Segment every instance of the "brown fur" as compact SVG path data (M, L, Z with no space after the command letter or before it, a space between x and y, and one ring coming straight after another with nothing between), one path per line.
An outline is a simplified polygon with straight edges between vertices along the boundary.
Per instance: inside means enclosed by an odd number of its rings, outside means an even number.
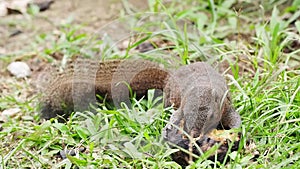
M182 137L182 132L175 127L183 123L182 129L197 138L200 134L205 134L215 127L221 122L224 127L231 128L239 127L241 122L240 117L236 112L231 105L227 87L224 78L209 65L203 62L199 62L184 66L176 70L169 70L156 63L144 60L115 60L102 62L91 60L79 59L68 67L65 72L56 76L49 85L44 92L44 96L42 99L42 117L47 119L55 117L59 115L67 117L71 111L86 110L90 103L98 102L95 96L97 94L102 96L106 96L107 100L113 101L116 107L122 102L129 104L129 92L127 84L129 84L132 90L139 96L145 95L148 89L160 89L164 91L164 96L165 106L169 106L174 105L176 112L172 114L170 121L164 129L163 134L166 139L176 144Z

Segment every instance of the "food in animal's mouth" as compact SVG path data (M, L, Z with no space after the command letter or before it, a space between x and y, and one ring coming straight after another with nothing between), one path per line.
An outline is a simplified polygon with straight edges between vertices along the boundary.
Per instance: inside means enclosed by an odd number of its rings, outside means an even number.
M239 144L241 138L241 134L239 133L232 132L229 130L220 130L214 129L209 133L200 137L194 138L192 142L188 139L183 139L173 148L180 148L177 152L172 154L172 159L182 166L186 166L191 162L197 160L197 156L199 157L210 150L216 145L216 149L208 154L208 160L215 161L215 159L220 162L224 162L227 153L238 150ZM228 158L225 160L227 161L230 159Z

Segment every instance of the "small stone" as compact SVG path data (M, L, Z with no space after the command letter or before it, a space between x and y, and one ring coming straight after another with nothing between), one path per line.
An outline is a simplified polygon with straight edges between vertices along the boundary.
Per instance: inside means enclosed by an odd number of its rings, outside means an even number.
M9 64L7 68L10 73L18 78L23 78L31 75L31 71L28 65L24 62L13 62Z
M72 150L60 150L60 152L59 153L62 159L66 159L67 158L67 154L71 156L75 156L76 154L75 150L71 149Z
M59 154L62 159L66 159L67 157L66 156L66 152L63 150L61 150L60 149Z
M3 116L12 117L14 116L22 110L19 108L10 108L12 109L7 109L3 111L1 115Z
M7 2L3 1L0 1L0 17L6 16L8 12L7 7Z
M8 3L7 8L21 12L23 14L25 14L27 11L27 6L30 5L28 4L32 2L32 0L11 0L13 1L8 1Z

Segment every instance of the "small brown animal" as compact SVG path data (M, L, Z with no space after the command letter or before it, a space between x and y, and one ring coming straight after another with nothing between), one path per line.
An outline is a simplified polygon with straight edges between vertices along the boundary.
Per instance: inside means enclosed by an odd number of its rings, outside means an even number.
M216 128L219 123L226 128L235 128L240 126L241 122L240 116L234 109L231 104L227 86L223 77L209 65L203 62L199 62L184 66L174 70L164 68L159 64L145 60L115 60L102 62L91 60L78 59L63 73L56 76L49 85L44 92L44 96L42 99L42 109L41 113L43 118L48 119L55 117L59 115L67 117L71 111L86 110L90 103L97 102L96 94L106 97L107 100L113 101L117 107L122 102L129 104L129 95L128 84L138 96L145 95L148 89L161 89L164 93L165 106L169 106L173 105L176 110L172 115L170 121L163 130L164 139L176 144L180 141L183 135L180 127L187 133L195 137L208 133L212 129Z

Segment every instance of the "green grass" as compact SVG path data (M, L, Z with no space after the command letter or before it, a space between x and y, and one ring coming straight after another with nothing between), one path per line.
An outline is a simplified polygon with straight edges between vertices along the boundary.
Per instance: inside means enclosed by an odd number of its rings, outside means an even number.
M221 0L173 2L165 5L155 0L148 0L149 6L148 12L156 12L160 15L150 14L155 20L148 19L143 26L135 27L134 25L143 15L139 14L128 16L124 14L118 22L124 20L132 25L131 30L136 30L134 34L139 40L129 42L127 50L122 51L117 48L117 42L108 37L103 40L98 40L99 34L85 33L80 33L80 26L70 23L60 26L59 35L49 34L40 34L33 43L33 49L39 57L53 63L63 66L74 56L99 57L100 53L103 59L140 57L157 61L167 66L186 64L196 61L207 61L215 65L226 62L229 66L225 75L229 85L234 106L241 115L243 123L240 130L242 135L239 151L227 154L230 162L226 164L201 158L188 168L299 168L300 164L300 85L299 48L300 44L299 1L277 1L265 2L260 5L246 1L235 0L225 1ZM38 107L38 95L26 95L27 91L33 90L27 80L15 79L7 76L1 84L5 84L8 89L2 91L0 98L0 111L17 107L21 109L21 115L10 118L1 124L0 139L0 164L2 168L49 168L56 167L73 168L77 167L106 168L181 168L178 164L172 161L169 155L178 149L172 149L161 139L161 131L173 110L169 108L163 108L163 104L155 104L158 100L151 97L154 91L149 91L147 100L137 100L133 99L131 107L124 105L119 109L108 109L104 104L94 109L100 113L80 112L74 113L66 123L59 123L54 119L47 121L39 120ZM144 42L152 40L155 47L155 39L163 39L172 43L171 47L158 46L154 49L145 53L137 53L134 48ZM63 160L58 158L59 151L75 149L76 156L68 156ZM13 58L4 55L1 60L6 63L10 62ZM128 13L134 13L129 4L124 1ZM56 60L54 55L62 55L62 60ZM259 156L254 159L254 152L258 152ZM79 151L83 146L86 151ZM24 59L30 60L33 56Z

